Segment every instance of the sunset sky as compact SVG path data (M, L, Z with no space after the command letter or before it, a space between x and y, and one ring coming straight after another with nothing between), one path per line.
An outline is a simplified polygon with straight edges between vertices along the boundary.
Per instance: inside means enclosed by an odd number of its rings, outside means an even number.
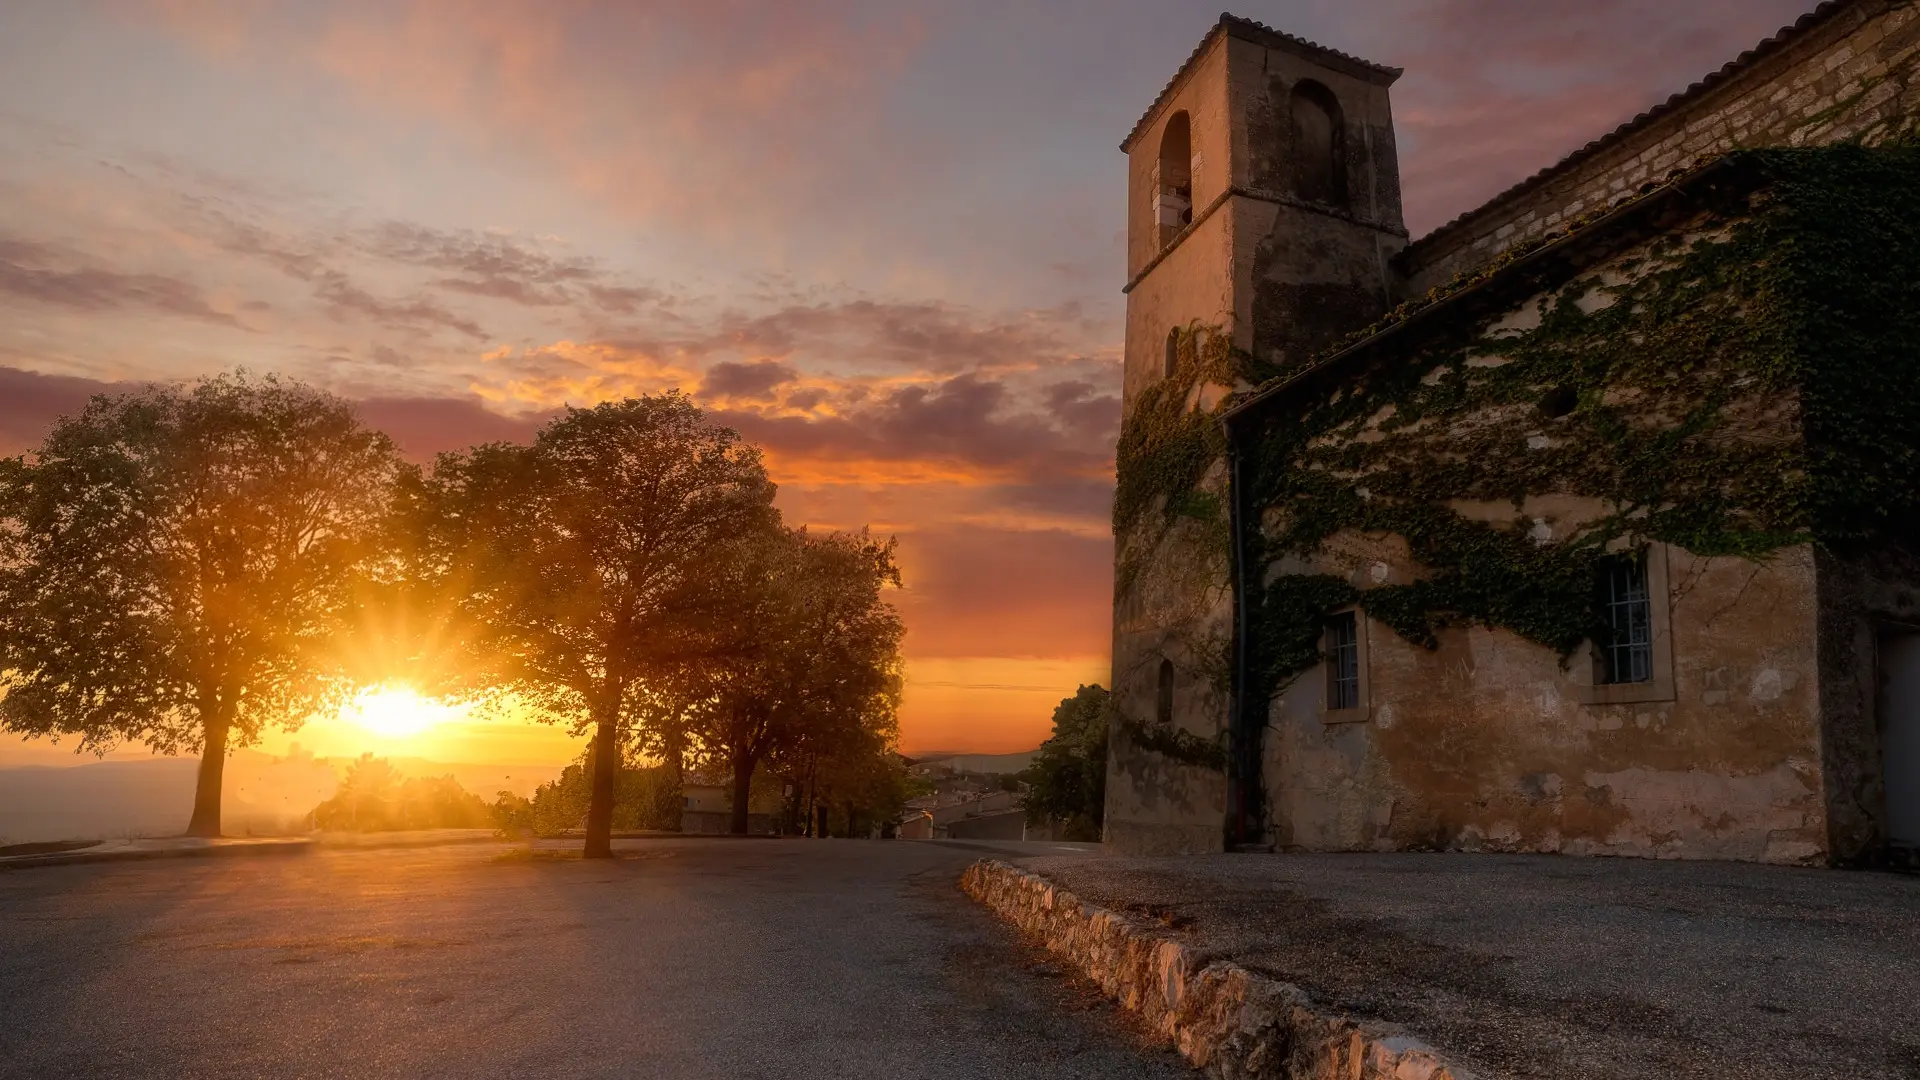
M1220 0L945 0L941 2L603 2L8 0L0 14L0 453L21 453L60 415L117 381L190 378L239 365L291 375L351 397L412 456L529 433L553 409L679 386L766 451L788 521L900 537L909 668L902 749L1026 750L1045 736L1051 706L1083 681L1106 681L1111 571L1108 521L1122 325L1124 159L1115 147L1218 15ZM1416 237L1719 66L1812 6L1812 0L1248 0L1233 11L1408 72L1393 90L1409 225ZM446 723L436 735L371 741L333 720L294 737L325 754L374 749L465 761L564 761L578 749L556 732ZM4 739L0 762L73 760Z

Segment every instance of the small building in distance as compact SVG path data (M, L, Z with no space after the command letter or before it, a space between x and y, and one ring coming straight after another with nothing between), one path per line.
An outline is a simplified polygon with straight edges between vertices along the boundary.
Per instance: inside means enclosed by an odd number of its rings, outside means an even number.
M909 808L902 815L896 825L895 838L905 840L926 840L935 837L932 816L928 810Z
M1920 849L1920 286L1919 7L1897 0L1833 0L1699 83L1416 242L1403 223L1388 68L1224 15L1123 142L1130 174L1124 420L1117 456L1113 704L1104 838L1121 852L1474 850L1853 864Z

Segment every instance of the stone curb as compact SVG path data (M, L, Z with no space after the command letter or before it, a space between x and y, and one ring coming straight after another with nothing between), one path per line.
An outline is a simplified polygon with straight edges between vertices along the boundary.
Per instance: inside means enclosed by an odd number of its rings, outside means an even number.
M1316 1006L1297 986L1257 975L1225 959L1182 944L1153 925L1083 902L1038 876L997 860L980 860L962 873L962 890L1006 920L1040 939L1049 951L1063 956L1127 1009L1141 1015L1194 1066L1224 1080L1474 1080L1473 1074L1444 1061L1439 1053L1393 1025L1362 1021Z
M31 869L45 867L116 862L133 862L159 859L308 854L316 845L306 838L255 842L229 843L211 843L158 847L138 847L90 849L35 855L0 857L0 871Z

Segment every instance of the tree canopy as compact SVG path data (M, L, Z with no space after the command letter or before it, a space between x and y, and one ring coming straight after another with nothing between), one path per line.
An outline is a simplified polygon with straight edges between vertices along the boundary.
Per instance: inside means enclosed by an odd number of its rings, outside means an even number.
M158 386L92 400L78 416L61 419L37 451L0 464L0 728L31 735L76 736L82 748L102 753L123 742L139 742L161 753L203 753L189 834L218 836L224 760L229 749L252 744L269 724L296 726L312 713L336 706L352 688L331 648L403 467L389 438L360 424L349 402L298 383L235 372L186 386Z
M895 746L902 624L884 594L900 582L892 540L783 527L760 452L674 392L570 410L541 429L530 445L490 444L440 456L427 472L402 463L388 438L359 424L350 403L296 382L234 373L183 386L157 386L93 400L79 416L62 420L33 454L0 461L0 729L76 740L98 753L128 741L202 756L190 833L217 836L225 758L268 728L337 710L359 686L405 682L426 696L487 701L592 735L581 764L534 800L501 800L498 815L516 827L572 828L584 814L587 856L607 856L614 823L677 824L683 765L724 768L735 777L734 828L743 830L755 774L800 803L836 799L849 818L897 810L905 784ZM475 817L478 801L435 781L403 781L369 757L317 814L352 829Z
M619 763L630 731L628 701L654 676L697 652L732 599L721 572L737 549L777 530L774 489L757 451L728 429L710 424L684 394L670 393L571 410L542 429L531 446L495 444L443 456L408 496L417 535L416 575L432 579L460 620L469 647L464 679L472 690L510 695L540 715L592 733L592 771L586 854L608 856Z
M802 530L782 530L739 552L726 566L727 592L736 599L723 618L709 624L706 653L682 665L673 680L682 695L685 718L702 759L725 768L733 780L733 831L747 829L747 796L755 770L766 760L780 761L796 778L803 767L813 773L820 761L849 756L878 756L892 752L900 681L899 647L904 627L885 597L886 586L900 582L892 541L879 542L864 534L815 534Z
M1022 777L1031 786L1025 802L1029 824L1054 824L1062 830L1062 839L1100 840L1103 822L1107 763L1110 692L1098 685L1082 685L1072 697L1064 698L1052 713L1052 732Z

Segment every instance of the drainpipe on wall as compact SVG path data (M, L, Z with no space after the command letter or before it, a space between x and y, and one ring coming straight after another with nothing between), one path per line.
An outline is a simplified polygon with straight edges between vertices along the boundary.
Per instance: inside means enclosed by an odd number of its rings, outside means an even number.
M1245 540L1247 467L1233 425L1223 418L1228 456L1230 564L1233 604L1233 638L1231 647L1227 802L1225 847L1230 851L1241 845L1259 843L1262 838L1262 812L1261 741L1264 725L1248 695L1250 565Z

